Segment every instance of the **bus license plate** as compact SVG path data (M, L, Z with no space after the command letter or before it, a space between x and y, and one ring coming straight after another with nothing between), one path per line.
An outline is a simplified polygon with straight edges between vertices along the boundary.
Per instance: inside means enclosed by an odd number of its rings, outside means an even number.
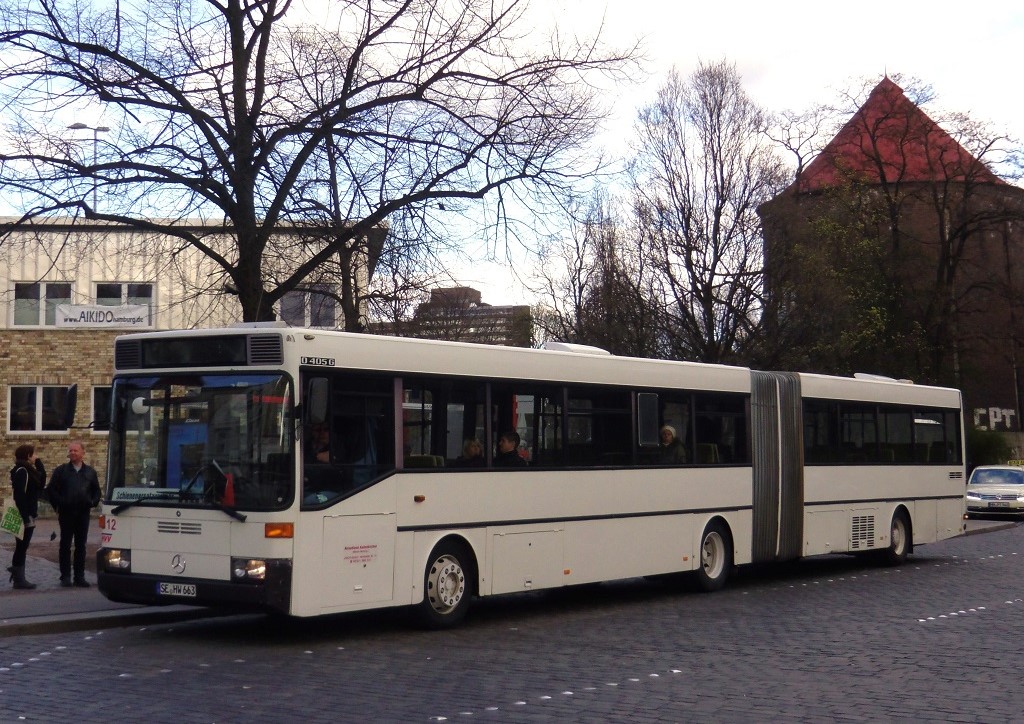
M994 508L1006 508L1010 507L1010 503L1005 501L1001 501L997 502L989 502L987 507Z
M157 585L157 594L163 596L190 597L196 597L197 593L196 584L186 584L170 582L159 582Z

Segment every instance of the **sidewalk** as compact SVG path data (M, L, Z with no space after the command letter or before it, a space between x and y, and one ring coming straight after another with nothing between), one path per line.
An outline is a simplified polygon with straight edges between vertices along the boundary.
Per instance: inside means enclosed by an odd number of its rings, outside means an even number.
M101 532L95 520L90 527L87 547L86 578L93 586L89 589L60 587L58 558L59 528L56 518L38 519L26 562L26 579L38 586L33 590L14 590L7 578L15 538L6 534L0 535L0 638L26 634L52 633L114 626L145 625L150 623L169 622L220 615L224 613L201 607L187 606L152 607L111 602L96 589L96 553L100 542Z

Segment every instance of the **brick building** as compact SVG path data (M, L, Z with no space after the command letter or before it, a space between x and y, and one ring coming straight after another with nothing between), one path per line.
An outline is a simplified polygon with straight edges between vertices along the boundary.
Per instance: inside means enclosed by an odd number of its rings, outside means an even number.
M854 116L784 192L759 208L765 236L765 281L769 299L777 305L779 325L789 323L803 335L798 346L813 347L816 338L830 341L857 334L843 301L861 303L868 312L881 311L879 325L889 324L887 342L861 357L875 368L855 370L880 373L961 388L976 426L1000 430L1020 430L1020 368L1024 359L1024 190L1003 181L915 105L891 79L883 78ZM826 367L837 360L804 359L809 371L837 372ZM865 283L843 299L835 289L853 278ZM854 297L875 294L875 306Z
M48 472L67 458L67 443L76 438L82 441L86 450L86 461L95 467L102 478L105 469L106 435L79 428L94 418L93 393L109 389L112 371L113 340L118 332L110 330L92 330L87 334L77 331L52 329L48 330L4 330L0 335L0 376L5 394L0 397L0 412L5 422L0 444L5 471L13 464L15 447L28 441L36 446L36 453L44 462ZM84 392L78 401L75 430L65 431L61 420L66 391L74 383ZM17 413L26 409L24 402L19 403L19 393L33 391L41 402L38 421L25 419ZM9 478L5 473L0 479L0 490L9 495Z

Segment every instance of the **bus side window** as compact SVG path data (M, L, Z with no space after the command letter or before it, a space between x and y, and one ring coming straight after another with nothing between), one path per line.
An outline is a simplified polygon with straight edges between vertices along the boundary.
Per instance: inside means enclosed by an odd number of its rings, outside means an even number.
M701 394L695 396L695 423L697 464L741 464L747 462L748 457L747 450L746 402L742 395L728 394Z

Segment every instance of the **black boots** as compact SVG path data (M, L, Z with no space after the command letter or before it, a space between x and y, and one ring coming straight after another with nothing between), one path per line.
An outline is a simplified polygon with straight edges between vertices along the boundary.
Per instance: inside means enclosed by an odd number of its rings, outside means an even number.
M22 589L26 590L35 589L36 585L26 580L25 575L25 566L12 566L7 569L11 572L10 581L13 581L13 589Z

